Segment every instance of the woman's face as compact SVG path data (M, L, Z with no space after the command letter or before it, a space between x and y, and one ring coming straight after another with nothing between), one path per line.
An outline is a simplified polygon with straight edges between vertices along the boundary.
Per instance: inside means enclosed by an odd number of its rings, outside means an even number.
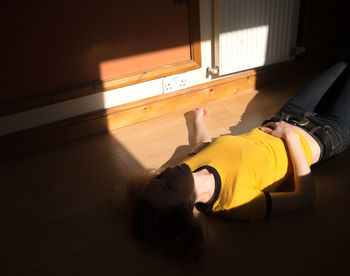
M155 207L161 210L164 210L169 207L177 207L184 208L184 210L188 210L192 211L194 206L195 193L194 192L194 181L191 169L185 163L180 165L172 168L168 168L162 172L149 182L146 187L142 194L142 197L150 202Z

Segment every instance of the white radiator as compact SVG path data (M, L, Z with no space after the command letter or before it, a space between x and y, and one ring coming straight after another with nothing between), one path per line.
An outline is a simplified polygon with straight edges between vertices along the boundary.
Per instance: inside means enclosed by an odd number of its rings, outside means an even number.
M293 59L292 50L296 47L297 27L298 23L299 5L300 0L213 0L214 7L214 65L219 69L219 75L223 75L269 64L276 63Z

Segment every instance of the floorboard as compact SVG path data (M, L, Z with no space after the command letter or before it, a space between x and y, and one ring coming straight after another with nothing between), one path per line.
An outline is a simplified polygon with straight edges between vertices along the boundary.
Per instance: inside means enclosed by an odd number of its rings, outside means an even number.
M193 142L193 130L189 122L187 109L78 142L0 163L1 186L0 201L1 218L0 237L1 245L0 256L1 262L0 275L222 275L325 275L329 274L344 275L350 273L347 263L349 255L350 233L349 213L350 205L348 198L350 193L349 176L350 151L316 167L312 168L317 192L317 201L313 208L288 215L273 217L266 221L254 223L244 223L201 217L208 232L205 242L206 251L197 265L187 266L139 247L131 237L128 219L112 198L114 191L132 171L177 164L188 153ZM203 106L209 113L205 120L212 137L227 134L239 134L259 125L265 118L275 112L304 85L306 79L293 83L289 82L260 90L244 92L227 99L209 103Z

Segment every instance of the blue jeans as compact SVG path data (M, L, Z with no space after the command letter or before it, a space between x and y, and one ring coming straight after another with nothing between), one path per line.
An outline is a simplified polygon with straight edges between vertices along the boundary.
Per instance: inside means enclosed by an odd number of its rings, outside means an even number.
M277 113L278 115L289 114L301 116L307 119L314 124L321 127L326 135L330 135L326 139L331 142L325 143L324 139L310 133L320 145L321 149L321 156L320 160L328 159L344 151L350 143L350 72L349 67L346 62L339 62L315 79L286 104ZM324 154L326 146L331 153L325 158Z

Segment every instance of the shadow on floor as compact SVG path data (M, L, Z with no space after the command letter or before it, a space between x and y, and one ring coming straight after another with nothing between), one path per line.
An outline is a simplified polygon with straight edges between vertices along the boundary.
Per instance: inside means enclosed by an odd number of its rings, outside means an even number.
M272 217L266 221L251 223L243 223L224 220L199 215L199 219L205 224L209 234L206 240L206 251L193 273L200 275L209 275L215 272L221 275L254 275L258 274L269 275L326 275L335 273L343 275L350 272L350 270L345 264L348 256L347 252L350 245L350 239L348 235L350 231L349 215L350 203L347 198L350 193L348 165L350 158L350 148L339 156L312 168L317 194L317 200L313 207L303 211L281 216ZM274 88L265 89L259 92L248 105L239 123L230 127L230 135L240 134L260 125L263 120L277 111L283 105L275 105L275 99L279 96L279 102L286 102L305 84L302 82L291 90L287 90L284 95L276 94ZM183 159L190 150L192 138L190 136L188 145L179 146L165 165L174 165ZM194 135L190 124L187 124L189 136Z
M118 137L106 134L38 154L12 160L1 165L2 191L0 195L1 217L1 275L190 275L326 275L330 274L345 275L350 272L347 263L350 240L348 235L350 231L349 216L350 202L348 198L350 191L348 165L350 161L350 150L331 160L312 169L317 192L317 201L313 208L287 215L272 217L265 221L253 223L244 223L199 216L208 231L205 243L206 250L197 265L185 266L163 256L157 255L151 251L140 249L131 237L129 224L122 211L116 207L111 198L115 186L123 182L131 170L142 170L143 166L118 141ZM240 122L229 129L231 134L238 134L257 126L263 119L276 111L280 107L274 102L278 97L280 102L287 101L295 91L287 91L285 95L277 95L272 88L256 95L246 108ZM189 152L193 141L193 131L188 120L187 124L189 144L178 147L166 164L175 164Z

